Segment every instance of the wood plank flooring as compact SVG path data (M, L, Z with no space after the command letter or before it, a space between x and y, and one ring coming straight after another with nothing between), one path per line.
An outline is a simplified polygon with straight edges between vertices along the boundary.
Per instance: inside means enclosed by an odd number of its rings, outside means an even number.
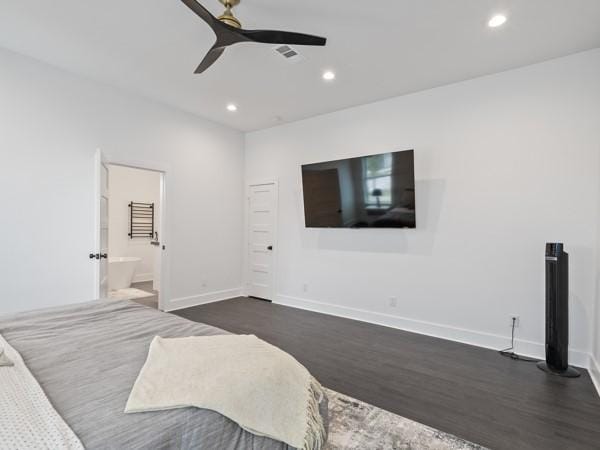
M565 379L544 373L530 363L514 361L500 356L495 351L356 321L296 309L248 298L238 298L176 311L178 315L240 334L254 334L290 353L310 370L323 385L395 413L494 449L600 449L600 399L586 370L579 379Z

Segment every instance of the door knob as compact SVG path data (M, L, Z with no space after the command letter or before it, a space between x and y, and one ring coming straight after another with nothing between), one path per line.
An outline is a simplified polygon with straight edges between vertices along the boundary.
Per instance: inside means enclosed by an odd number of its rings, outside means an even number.
M101 258L107 259L108 258L108 254L106 253L102 253L99 255L100 257Z
M94 254L95 253L90 253L89 256L90 259L100 259L100 255L98 253Z
M270 245L266 248L269 250L273 250L273 246L271 245Z

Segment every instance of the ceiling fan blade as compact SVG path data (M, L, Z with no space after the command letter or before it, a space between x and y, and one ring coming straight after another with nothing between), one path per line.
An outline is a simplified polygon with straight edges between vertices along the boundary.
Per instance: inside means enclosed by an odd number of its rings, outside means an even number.
M181 0L186 5L201 18L208 24L212 27L217 19L205 8L199 3L195 0Z
M322 37L307 34L292 32L273 30L239 30L238 33L251 41L260 43L275 44L299 45L320 46L325 46L327 39Z
M224 53L225 47L212 47L206 55L200 64L195 71L196 74L200 74L206 70Z

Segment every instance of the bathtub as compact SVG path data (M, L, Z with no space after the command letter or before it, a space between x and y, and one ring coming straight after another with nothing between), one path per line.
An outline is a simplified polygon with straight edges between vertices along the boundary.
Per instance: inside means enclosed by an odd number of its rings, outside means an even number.
M131 286L137 265L141 262L141 258L137 257L109 257L108 264L108 269L109 289L114 290L128 288Z

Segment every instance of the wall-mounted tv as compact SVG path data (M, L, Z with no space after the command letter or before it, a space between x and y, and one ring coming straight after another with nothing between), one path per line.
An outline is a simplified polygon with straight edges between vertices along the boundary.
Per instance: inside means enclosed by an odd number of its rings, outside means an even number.
M414 165L414 150L407 150L332 161L303 165L302 170L305 222L306 227L315 228L416 228Z

